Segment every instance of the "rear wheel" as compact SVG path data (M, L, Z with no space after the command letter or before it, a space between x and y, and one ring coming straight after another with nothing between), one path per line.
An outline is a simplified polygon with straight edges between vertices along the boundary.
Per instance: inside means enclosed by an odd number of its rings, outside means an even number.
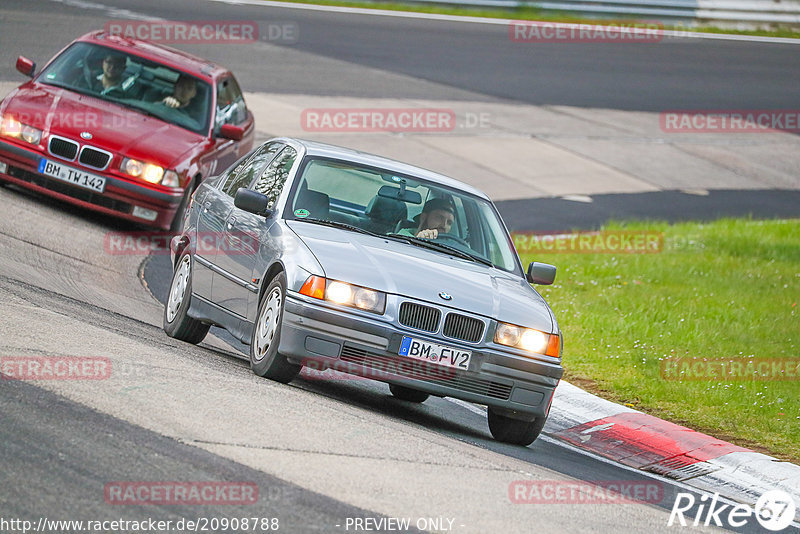
M164 310L163 329L169 336L189 343L196 344L203 340L209 330L210 326L188 316L187 313L191 298L192 257L187 249L180 258L175 268L166 304Z
M421 403L429 398L429 394L418 390L394 384L389 384L390 391L394 397L405 401L417 403Z
M265 292L260 303L256 322L250 344L250 360L251 368L256 375L268 378L283 383L287 383L297 376L303 366L291 363L283 356L278 351L284 308L286 289L286 276L282 271L272 281Z
M529 422L511 418L497 413L493 408L488 407L488 422L491 434L496 440L507 443L525 446L529 445L535 441L543 429L547 417L539 417Z

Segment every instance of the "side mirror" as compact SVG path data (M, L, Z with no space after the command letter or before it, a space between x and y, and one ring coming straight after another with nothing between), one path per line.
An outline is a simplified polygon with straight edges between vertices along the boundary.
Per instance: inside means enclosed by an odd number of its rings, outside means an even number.
M556 267L552 265L538 262L530 262L527 273L527 279L529 282L534 284L549 285L554 282L556 275Z
M220 137L227 138L235 141L239 141L243 138L244 134L244 129L243 127L231 124L223 124L220 129Z
M244 188L239 188L234 198L234 205L238 208L248 212L267 217L273 212L268 209L269 199L266 195Z
M16 63L16 70L25 75L29 77L33 77L35 70L36 65L35 62L23 56L18 56Z

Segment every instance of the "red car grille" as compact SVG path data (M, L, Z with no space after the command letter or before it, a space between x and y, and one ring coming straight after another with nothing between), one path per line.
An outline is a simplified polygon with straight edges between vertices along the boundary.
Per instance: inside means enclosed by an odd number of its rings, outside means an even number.
M79 162L87 166L103 170L107 167L111 159L111 154L85 145L80 152Z
M79 144L63 138L50 137L48 148L50 153L57 156L71 161L75 159L78 154Z
M104 170L111 161L112 154L103 150L88 146L81 147L78 142L56 136L52 136L49 141L48 145L48 149L51 154L70 161L74 161L77 157L79 162L84 165L90 167L100 170Z

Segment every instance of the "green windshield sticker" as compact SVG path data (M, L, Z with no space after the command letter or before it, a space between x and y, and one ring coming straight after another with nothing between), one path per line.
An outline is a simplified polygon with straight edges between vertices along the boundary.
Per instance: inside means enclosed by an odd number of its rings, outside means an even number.
M294 211L294 215L299 218L304 218L308 217L311 213L307 210L305 209L297 209Z

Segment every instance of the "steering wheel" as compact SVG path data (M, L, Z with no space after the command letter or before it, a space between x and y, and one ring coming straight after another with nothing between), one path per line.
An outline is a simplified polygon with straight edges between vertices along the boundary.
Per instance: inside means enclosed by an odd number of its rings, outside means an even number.
M439 232L436 239L437 240L453 241L466 247L471 248L467 242L467 241L456 235L451 233L443 233Z
M102 95L107 96L114 98L125 98L126 96L125 92L121 88L117 87L113 87L111 88L100 92Z

